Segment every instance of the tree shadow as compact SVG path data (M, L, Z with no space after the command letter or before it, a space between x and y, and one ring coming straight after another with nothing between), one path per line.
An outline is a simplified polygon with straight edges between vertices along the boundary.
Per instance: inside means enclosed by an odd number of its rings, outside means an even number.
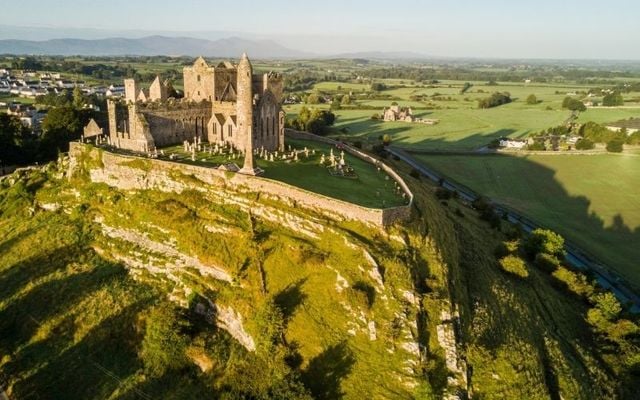
M376 292L374 287L368 283L363 281L357 281L352 285L353 289L361 292L365 294L369 308L373 306L376 296Z
M69 260L80 256L82 251L78 246L68 245L45 252L36 255L22 260L7 268L0 272L0 298L5 299L10 298L28 284L57 270L65 268ZM8 249L19 241L12 238L0 245ZM7 251L0 250L0 254Z
M76 304L84 297L106 285L110 282L126 274L126 270L123 266L107 262L104 262L90 270L77 273L65 278L48 281L33 288L20 298L10 303L7 307L0 311L0 347L10 355L15 351L21 340L32 337L41 322L51 316L63 314L69 308ZM64 247L53 252L55 258L57 253L64 252ZM59 256L63 259L69 254L65 253ZM42 260L43 258L36 256L35 260Z
M285 323L288 323L294 314L298 306L302 304L307 297L307 295L301 290L308 278L305 278L289 285L274 296L274 302L282 312Z
M121 384L124 379L136 373L142 366L137 354L140 337L136 331L134 322L139 312L148 306L148 301L141 301L128 306L116 315L107 318L87 332L79 342L60 351L55 346L53 352L49 346L59 340L54 335L43 342L35 344L33 348L26 350L33 363L41 366L13 386L13 395L17 398L34 398L75 399L104 398L109 397Z
M307 367L302 373L301 377L302 381L316 399L338 399L344 396L341 387L341 381L349 375L355 362L355 358L345 341L328 347L321 353L310 361Z

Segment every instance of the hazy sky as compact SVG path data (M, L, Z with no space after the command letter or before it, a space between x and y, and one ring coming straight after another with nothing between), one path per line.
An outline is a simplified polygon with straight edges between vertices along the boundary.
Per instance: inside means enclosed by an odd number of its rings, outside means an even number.
M640 0L542 0L530 1L484 0L480 1L464 0L447 1L415 0L355 0L292 1L274 0L260 2L253 0L155 0L151 1L119 0L100 1L90 0L31 0L27 2L11 1L3 2L0 24L54 28L97 28L109 31L86 33L90 36L112 36L114 31L145 30L156 32L175 31L215 39L225 35L219 31L229 31L242 36L272 38L289 47L320 53L334 53L352 51L411 51L442 56L555 58L599 58L640 59ZM11 31L4 29L0 34L0 38L7 38ZM125 36L139 36L142 32L124 32Z

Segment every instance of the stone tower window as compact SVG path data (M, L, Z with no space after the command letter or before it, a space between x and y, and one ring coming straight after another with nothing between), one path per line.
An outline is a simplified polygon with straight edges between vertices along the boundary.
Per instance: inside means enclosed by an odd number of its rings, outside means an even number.
M200 82L201 80L201 76L199 75L197 75L197 82Z

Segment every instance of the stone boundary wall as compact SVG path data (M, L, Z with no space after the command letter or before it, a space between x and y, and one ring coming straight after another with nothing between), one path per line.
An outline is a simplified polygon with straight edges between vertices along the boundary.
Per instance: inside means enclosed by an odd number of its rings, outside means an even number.
M87 169L92 181L103 183L126 190L139 190L154 189L164 191L180 192L187 189L202 190L202 181L214 189L217 187L243 193L258 193L284 202L291 206L298 206L312 210L337 220L355 220L381 227L389 226L395 222L409 219L411 211L411 204L394 208L380 209L367 208L312 192L281 182L265 178L245 175L217 169L174 162L113 153L73 141L70 145L70 174L81 167L82 162ZM190 179L195 177L198 181Z
M295 139L308 140L322 142L327 144L336 145L340 144L345 151L367 162L379 167L387 173L402 189L409 199L409 203L407 207L411 208L413 201L413 195L408 186L400 176L394 170L379 159L377 159L370 155L363 152L356 148L330 138L320 136L306 132L298 131L290 129L285 129L286 136Z

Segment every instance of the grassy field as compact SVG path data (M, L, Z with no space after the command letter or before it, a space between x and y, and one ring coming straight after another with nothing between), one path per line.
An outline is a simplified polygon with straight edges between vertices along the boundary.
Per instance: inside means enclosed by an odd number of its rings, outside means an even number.
M510 82L500 82L496 85L489 85L485 82L470 82L474 85L464 94L460 93L465 81L443 81L430 85L417 85L411 81L379 80L393 86L378 93L390 97L386 99L370 99L362 96L369 90L369 85L360 83L322 82L315 85L313 90L330 94L352 93L357 99L349 108L334 111L338 117L335 126L336 135L345 135L374 140L384 134L389 134L397 146L415 149L452 151L472 151L487 144L494 139L505 136L516 138L524 137L531 133L562 124L569 118L570 112L561 108L563 98L578 91L587 91L590 87L586 85L552 83L548 84L522 84ZM440 120L439 124L432 126L399 122L382 122L370 118L375 113L379 114L394 101L403 106L411 106L416 116ZM621 108L601 109L588 109L580 115L578 121L612 122L624 118L640 115L640 108ZM510 104L484 110L477 108L477 101L497 91L509 92L513 100ZM291 116L295 116L303 105L285 105L285 111ZM532 94L536 96L538 103L533 105L527 104L525 99ZM326 103L306 107L329 108ZM637 103L625 103L627 107L636 107ZM427 96L417 101L414 96Z
M640 243L640 174L640 157L636 155L556 156L529 156L525 157L503 156L423 156L416 156L426 165L481 193L519 210L532 219L560 233L610 266L636 286L640 288L640 247L633 244Z
M356 179L332 176L326 168L319 165L321 154L328 158L331 146L317 142L300 140L287 140L288 145L295 149L302 150L306 147L310 151L316 149L316 155L309 154L308 158L300 152L298 162L289 162L280 160L272 162L264 159L256 158L257 165L265 170L264 177L280 181L311 191L366 207L375 208L387 208L407 203L396 190L394 181L383 172L378 170L372 165L345 152L345 161L353 167L357 175ZM196 165L215 166L232 161L241 167L244 161L242 157L230 160L225 156L213 156L204 152L197 155ZM167 156L171 153L179 154L182 162L192 163L190 157L180 145L165 149ZM333 148L334 153L338 158L341 152Z

